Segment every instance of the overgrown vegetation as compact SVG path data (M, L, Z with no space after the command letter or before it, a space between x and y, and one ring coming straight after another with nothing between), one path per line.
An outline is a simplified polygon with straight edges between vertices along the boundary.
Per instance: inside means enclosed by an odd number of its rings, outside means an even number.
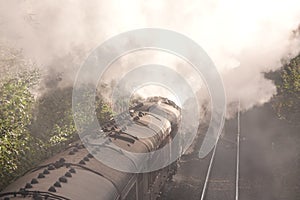
M268 77L274 80L277 87L277 95L273 99L273 106L277 113L280 118L286 120L291 123L295 125L300 125L300 67L300 55L298 55L289 62L284 65L279 71L271 73Z
M38 73L35 71L28 71L28 72L16 75L2 80L0 88L0 134L0 172L1 180L0 184L3 185L9 180L14 177L14 174L18 174L30 167L33 163L38 150L41 146L40 141L32 137L29 130L32 118L32 109L34 106L34 99L29 89L38 82Z
M52 89L44 93L38 99L36 103L35 110L35 114L33 122L30 128L32 135L42 140L48 142L45 144L48 148L62 144L76 138L76 129L72 117L71 103L72 93L72 88L68 87L69 88L58 88Z
M0 81L0 178L0 191L10 182L32 167L36 165L48 157L64 149L66 145L78 139L77 133L73 119L72 112L72 87L58 87L58 84L52 84L53 87L45 89L37 99L33 94L37 93L40 79L40 75L35 65L23 58L21 51L17 51L8 48L0 47L0 67L2 74ZM109 105L104 102L101 97L97 97L96 104L98 120L104 121L111 117L112 112ZM60 81L54 78L53 81Z

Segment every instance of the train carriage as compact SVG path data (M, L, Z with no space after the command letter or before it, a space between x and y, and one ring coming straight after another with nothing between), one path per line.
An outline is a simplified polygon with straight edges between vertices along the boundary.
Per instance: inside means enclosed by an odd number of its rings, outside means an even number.
M151 200L155 199L159 196L159 192L164 183L173 175L177 167L176 162L161 169L154 171L145 173L129 173L111 168L97 159L97 155L101 154L112 163L122 163L122 169L133 170L137 172L148 162L124 152L145 153L154 151L169 143L176 134L178 130L178 125L180 122L180 108L171 101L164 98L157 97L151 98L131 109L128 114L118 116L105 124L101 130L88 134L75 144L73 144L64 151L47 160L21 177L11 184L0 194L0 198L5 200L14 199L32 199L36 200L47 199L68 199L81 200L85 199L114 200L131 200L135 199L144 200ZM167 160L170 155L160 155ZM172 154L170 149L166 154ZM105 135L105 142L103 139L102 135ZM147 163L147 165L156 163Z

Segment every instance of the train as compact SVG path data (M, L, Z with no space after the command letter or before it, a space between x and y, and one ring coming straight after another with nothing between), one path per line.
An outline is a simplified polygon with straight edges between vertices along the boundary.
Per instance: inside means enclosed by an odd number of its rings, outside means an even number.
M139 153L145 153L157 150L170 143L178 132L181 116L181 109L172 101L168 99L160 97L151 97L143 101L132 107L127 111L118 115L102 125L100 130L94 131L94 134L88 134L70 145L63 151L45 161L29 171L5 188L0 194L0 200L7 200L28 199L41 200L45 199L50 200L94 200L152 200L157 199L164 184L176 173L177 167L177 160L161 169L147 172L128 172L115 169L105 164L97 158L97 153L105 151L111 156L108 159L116 160L122 163L122 168L140 168L144 161L132 158L124 153L120 150L116 150L113 145L117 146L127 151ZM97 143L98 140L94 138L92 148L87 148L86 146L91 137L97 137L97 134L103 136L107 139L105 143Z

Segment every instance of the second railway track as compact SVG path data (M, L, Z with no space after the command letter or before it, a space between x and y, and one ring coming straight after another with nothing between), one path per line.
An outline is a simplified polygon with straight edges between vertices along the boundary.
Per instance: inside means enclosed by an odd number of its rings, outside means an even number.
M217 143L212 151L207 171L203 185L201 193L200 200L208 200L221 199L228 200L226 199L239 200L239 177L240 139L240 103L238 103L238 108L236 124L236 132L232 134L230 139L221 138ZM231 147L236 146L233 148L225 149L229 145L225 143L231 143ZM224 159L226 154L227 150L227 154L226 159Z

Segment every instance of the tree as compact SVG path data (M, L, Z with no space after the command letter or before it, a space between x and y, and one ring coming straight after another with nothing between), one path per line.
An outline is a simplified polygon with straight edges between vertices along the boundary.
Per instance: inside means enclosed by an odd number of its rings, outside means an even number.
M300 119L300 54L294 58L288 63L283 66L282 69L277 72L273 77L275 81L277 88L277 94L273 101L273 106L277 113L279 117L286 120L295 125L299 125Z
M18 73L13 76L7 77L1 81L0 86L0 135L0 177L7 177L7 175L17 174L22 171L22 169L30 164L23 161L28 160L24 158L27 152L31 150L29 144L33 139L30 134L28 127L30 126L32 118L32 108L34 105L34 98L29 89L37 83L39 75L37 71L25 71L22 73ZM0 186L6 183L9 179L2 178Z
M40 80L40 75L34 63L27 60L22 56L22 52L0 45L0 70L1 74L0 81L0 178L0 190L4 188L9 182L46 158L65 148L67 144L71 143L78 138L77 132L73 118L72 105L72 97L73 87L59 87L54 81L61 81L57 77L51 75L48 81L53 86L42 92L37 99L33 96L34 92L41 92L35 89ZM111 107L103 101L102 97L97 97L96 102L96 108L97 116L100 121L107 121L111 116ZM88 121L90 116L82 116L82 119ZM87 91L82 87L82 92Z

